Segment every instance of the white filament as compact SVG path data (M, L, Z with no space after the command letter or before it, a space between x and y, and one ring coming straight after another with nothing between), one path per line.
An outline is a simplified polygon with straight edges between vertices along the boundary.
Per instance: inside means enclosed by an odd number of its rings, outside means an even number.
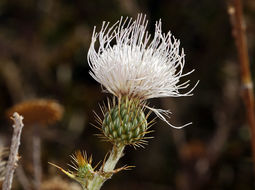
M131 97L135 97L144 100L161 97L170 97L191 96L196 84L192 89L185 93L180 93L179 90L186 89L189 85L189 81L184 82L179 84L181 78L193 72L193 70L187 73L183 73L183 70L185 62L185 55L183 49L180 50L180 43L170 32L162 34L161 21L156 22L155 29L155 33L153 39L146 29L147 27L147 23L146 16L140 14L134 22L132 18L123 20L123 17L111 27L109 27L109 23L103 22L101 30L97 33L94 28L91 43L88 54L88 62L91 69L90 75L104 87L107 92L109 92L118 97L126 96ZM170 125L164 116L164 114L161 114L162 110L151 108L152 111L160 118L165 121ZM97 40L99 43L99 47L97 49Z

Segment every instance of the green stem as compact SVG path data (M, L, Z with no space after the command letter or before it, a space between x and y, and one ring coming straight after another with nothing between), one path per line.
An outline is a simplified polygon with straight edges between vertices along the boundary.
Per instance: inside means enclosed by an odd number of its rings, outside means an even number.
M105 172L112 172L114 169L117 163L122 156L124 148L126 147L122 145L123 146L118 146L114 145L108 159L107 160L104 165L103 170Z
M102 171L109 174L110 172L114 173L114 169L117 163L122 156L123 155L123 151L125 147L126 146L118 146L114 145L110 154L107 160L102 167ZM87 188L85 188L83 187L84 190L100 190L100 189L105 181L111 177L111 174L110 176L108 175L102 176L104 175L95 174L95 175L91 181L89 183Z

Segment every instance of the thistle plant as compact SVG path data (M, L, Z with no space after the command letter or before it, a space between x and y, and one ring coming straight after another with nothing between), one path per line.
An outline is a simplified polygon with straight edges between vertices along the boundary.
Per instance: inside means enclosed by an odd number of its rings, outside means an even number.
M25 118L24 123L27 127L32 126L33 138L32 137L33 159L34 180L33 185L35 190L39 190L41 185L42 176L43 170L42 172L41 155L41 139L40 134L42 129L46 126L55 123L61 119L63 114L63 108L57 101L50 99L35 99L31 100L24 101L13 106L7 110L7 115L9 116L16 112L21 114ZM31 142L28 142L27 145L31 146Z
M189 85L189 81L180 83L181 78L190 74L194 71L183 73L185 62L185 55L183 49L180 49L180 42L170 32L166 33L162 32L161 19L155 25L155 32L153 37L148 33L146 16L140 14L135 21L131 18L121 19L111 26L109 22L104 22L99 32L94 28L90 47L88 53L88 62L91 69L90 74L94 79L102 85L103 91L111 94L111 98L101 107L103 118L96 114L97 126L101 132L100 136L111 143L113 147L108 157L106 157L97 171L92 165L92 159L88 159L85 153L77 152L72 158L75 166L71 166L75 171L66 171L58 166L54 165L70 177L79 182L82 186L84 190L99 190L105 181L111 178L114 173L131 168L125 166L118 169L114 169L118 161L122 156L125 146L130 145L136 147L140 147L146 145L148 137L147 134L151 132L150 128L155 120L148 121L150 113L153 113L172 127L179 129L190 124L190 123L177 127L171 124L168 120L170 112L166 110L150 107L147 101L152 98L191 96L192 92L196 85L185 93L179 92L187 89Z

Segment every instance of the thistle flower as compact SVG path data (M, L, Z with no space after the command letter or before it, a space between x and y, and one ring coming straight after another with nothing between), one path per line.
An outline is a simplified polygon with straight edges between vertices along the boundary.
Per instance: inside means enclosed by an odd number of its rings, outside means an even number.
M33 153L33 163L34 169L33 167L34 175L34 185L36 190L40 189L42 176L41 157L41 139L40 137L42 126L53 124L60 120L62 118L63 114L63 108L57 101L50 99L34 99L32 100L28 100L20 103L13 106L7 110L7 116L9 116L15 112L17 112L23 116L25 117L24 121L25 125L29 126L33 126L35 127L31 128L33 133L32 143ZM29 146L31 146L30 142L29 141Z
M55 123L61 119L63 114L63 108L56 100L46 99L36 99L32 100L28 100L15 105L7 110L7 116L9 117L15 112L17 112L23 115L25 119L24 118L24 123L28 125L39 124L43 124L43 125L47 124L51 124Z
M136 20L122 18L117 22L113 26L109 27L109 23L103 22L101 30L97 33L94 28L91 43L88 54L88 62L91 69L90 74L94 79L102 85L105 91L110 93L117 97L120 102L123 97L130 100L134 99L140 101L140 107L144 107L154 112L159 118L163 120L169 125L175 128L181 128L191 123L178 127L174 126L166 120L170 113L168 110L157 109L147 106L145 101L152 98L167 97L172 97L191 96L192 92L196 85L185 93L179 92L189 87L189 80L180 84L181 78L190 74L194 71L183 73L185 62L185 55L183 49L180 50L180 41L175 38L170 32L166 33L162 32L161 20L157 21L155 27L155 32L152 38L146 29L148 22L145 15L139 14ZM100 46L97 48L97 40Z

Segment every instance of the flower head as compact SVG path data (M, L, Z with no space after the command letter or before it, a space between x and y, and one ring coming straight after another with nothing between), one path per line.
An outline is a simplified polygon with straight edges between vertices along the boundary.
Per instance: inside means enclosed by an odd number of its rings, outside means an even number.
M63 108L56 100L48 99L34 99L32 100L28 100L17 104L13 106L7 110L7 114L8 118L15 112L19 113L23 116L25 117L24 122L26 125L41 124L53 124L60 120L62 118L64 109Z
M109 23L103 22L102 28L98 33L94 30L91 43L88 54L88 60L90 68L91 68L90 75L103 86L105 90L119 98L124 97L140 99L142 101L153 98L164 97L171 97L190 96L195 87L182 94L180 90L186 89L189 85L189 80L180 84L180 79L185 76L190 74L193 70L187 73L183 73L183 70L185 62L185 55L183 49L180 50L180 42L169 32L165 34L162 32L161 21L156 22L155 29L155 33L152 38L146 29L148 21L146 20L146 16L139 14L136 20L122 18L117 22L113 26L109 27ZM155 112L158 116L169 124L164 115L169 115L168 111L147 107ZM95 42L99 41L99 45L98 50Z

